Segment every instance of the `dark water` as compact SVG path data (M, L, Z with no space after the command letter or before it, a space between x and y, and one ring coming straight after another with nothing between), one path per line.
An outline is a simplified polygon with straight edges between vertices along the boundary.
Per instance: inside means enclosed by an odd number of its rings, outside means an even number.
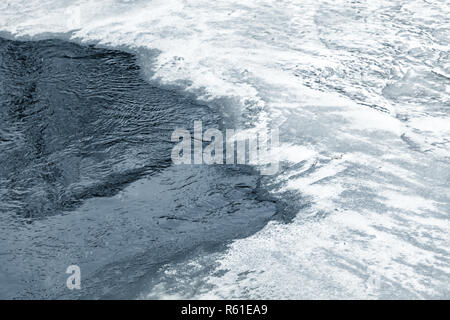
M200 166L173 166L170 159L172 131L178 127L192 128L194 120L202 120L205 127L220 127L220 115L176 92L155 87L144 81L134 54L83 46L57 40L30 42L11 41L0 38L0 240L0 298L134 298L142 291L160 265L184 258L201 250L216 250L229 240L245 236L258 230L282 209L259 189L259 175L248 167ZM74 292L66 288L66 267L72 264L80 265L82 275L82 290Z
M152 87L142 80L134 57L127 53L89 48L58 41L49 41L20 43L2 40L0 44L2 81L0 100L2 104L1 113L1 174L5 200L1 209L12 210L26 217L39 217L51 215L72 207L80 201L91 197L112 195L129 183L144 175L168 166L170 154L170 133L178 126L184 127L194 115L209 122L216 120L203 107L185 100L171 92Z

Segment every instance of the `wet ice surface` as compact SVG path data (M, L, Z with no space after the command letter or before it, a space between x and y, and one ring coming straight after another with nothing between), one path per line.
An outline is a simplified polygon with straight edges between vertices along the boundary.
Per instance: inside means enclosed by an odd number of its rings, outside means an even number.
M206 254L198 252L188 261L171 262L159 269L141 290L141 298L188 297L293 298L448 298L450 281L449 234L450 191L449 46L449 1L211 1L111 1L85 1L7 2L0 5L0 29L15 37L69 37L74 41L98 43L102 46L153 49L161 52L155 59L141 55L140 64L153 81L179 86L193 93L210 106L217 107L246 126L279 126L281 133L280 159L283 167L278 175L264 178L261 185L273 195L292 205L297 214L290 224L271 222L263 230L248 238L233 242L224 252ZM80 26L67 26L67 15L80 8Z

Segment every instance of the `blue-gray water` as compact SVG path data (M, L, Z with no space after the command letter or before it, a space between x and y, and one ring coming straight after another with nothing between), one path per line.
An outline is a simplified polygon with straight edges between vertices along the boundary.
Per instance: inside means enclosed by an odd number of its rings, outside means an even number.
M28 42L0 39L0 191L1 249L0 298L134 298L147 287L157 267L164 263L181 259L198 250L214 250L229 240L249 235L259 229L277 213L277 205L259 190L259 176L250 167L171 166L171 134L175 128L192 128L192 120L202 120L204 126L217 127L221 121L219 115L174 91L157 88L145 82L133 54L79 45L59 40ZM65 288L65 268L72 264L79 265L82 271L83 291L74 293Z
M83 288L73 296L163 298L300 298L437 299L450 297L450 75L449 0L228 0L224 1L92 0L9 0L0 2L0 35L13 40L61 39L80 44L129 52L108 51L55 41L17 44L3 41L2 64L8 68L0 89L9 107L2 109L1 141L2 159L1 191L2 217L0 225L0 295L6 297L68 297L63 285L67 264L81 264ZM281 146L273 152L280 169L274 176L259 177L248 167L172 166L168 160L168 134L176 124L189 129L194 119L222 128L279 128ZM101 52L97 59L68 59L61 56L91 56ZM153 97L167 96L163 112ZM66 91L67 83L76 89L74 94ZM275 212L283 221L270 219Z

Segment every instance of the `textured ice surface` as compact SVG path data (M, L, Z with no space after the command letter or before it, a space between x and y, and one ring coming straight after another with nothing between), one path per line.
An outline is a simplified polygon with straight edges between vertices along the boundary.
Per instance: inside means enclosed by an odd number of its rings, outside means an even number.
M283 164L280 174L265 181L266 188L280 198L299 205L298 214L290 224L271 223L262 231L249 238L236 241L223 253L194 257L191 261L166 265L141 296L154 298L170 296L205 297L324 298L378 297L385 298L448 298L450 278L449 238L450 186L450 116L449 1L87 1L51 1L8 1L0 3L0 29L15 37L59 37L113 47L123 47L141 52L141 64L153 80L183 88L238 120L242 126L279 125L283 144L279 153ZM143 49L155 49L161 54L150 60ZM80 12L79 19L74 19L74 12Z

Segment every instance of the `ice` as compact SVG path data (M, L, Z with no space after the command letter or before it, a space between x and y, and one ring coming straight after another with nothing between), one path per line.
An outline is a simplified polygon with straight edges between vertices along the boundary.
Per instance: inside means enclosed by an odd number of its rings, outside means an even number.
M155 58L142 54L141 62L150 80L177 87L197 95L200 100L216 105L218 101L227 101L225 112L229 109L240 117L242 126L279 126L282 140L279 155L284 167L279 174L265 181L268 189L282 201L288 191L311 204L287 224L273 222L254 236L233 242L225 253L192 258L190 262L166 266L178 275L180 283L192 276L184 265L195 261L218 264L214 270L196 274L199 291L190 297L318 298L448 298L450 278L449 247L450 178L449 93L449 22L450 6L448 1L317 1L183 1L179 0L151 1L16 1L0 3L0 30L18 38L62 37L74 41L137 51L155 50L159 53ZM174 275L162 273L158 286L142 297L172 297L164 285ZM374 276L380 286L370 287Z

